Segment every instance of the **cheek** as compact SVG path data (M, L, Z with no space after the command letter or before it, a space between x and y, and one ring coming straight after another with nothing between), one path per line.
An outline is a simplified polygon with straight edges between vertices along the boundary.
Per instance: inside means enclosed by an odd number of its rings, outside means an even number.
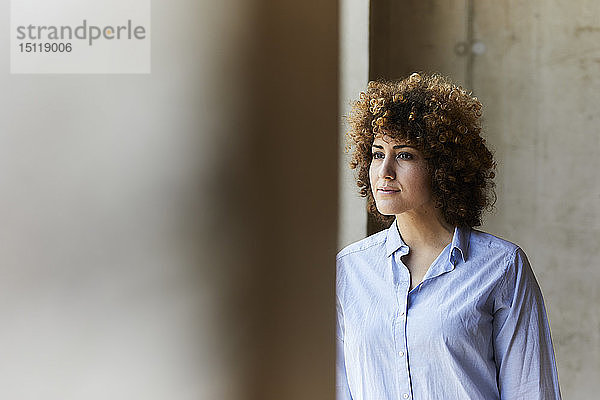
M406 180L406 184L414 189L414 192L421 194L424 196L429 196L431 192L431 181L427 169L419 167L407 172L405 176Z
M370 163L368 174L369 172L369 180L372 188L376 183L376 177L377 175L374 166L371 164Z
M415 184L420 188L420 192L424 195L428 197L430 196L432 191L431 188L431 180L430 178L427 170L424 169L420 171L420 172L416 178Z

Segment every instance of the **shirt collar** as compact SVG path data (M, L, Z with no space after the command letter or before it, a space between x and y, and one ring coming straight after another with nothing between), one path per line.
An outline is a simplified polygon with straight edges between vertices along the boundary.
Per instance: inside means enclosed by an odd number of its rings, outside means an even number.
M396 251L401 248L406 248L408 251L408 246L404 243L400 235L399 231L397 227L397 221L395 218L391 225L387 230L386 247L386 256L388 257L392 255Z
M450 249L449 260L452 265L455 265L457 258L458 253L463 262L467 260L471 230L469 227L455 227ZM408 246L403 241L397 227L397 221L396 218L387 230L386 245L386 256L391 256L396 251L404 248L408 251Z
M451 245L450 258L450 262L455 265L456 258L456 254L460 254L463 262L467 261L468 255L469 245L471 230L469 227L456 227L454 233Z

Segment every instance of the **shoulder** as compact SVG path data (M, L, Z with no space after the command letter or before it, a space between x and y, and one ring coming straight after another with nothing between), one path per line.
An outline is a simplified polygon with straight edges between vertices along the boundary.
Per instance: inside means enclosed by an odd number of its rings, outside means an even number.
M380 269L382 264L385 264L386 253L387 229L386 229L351 244L342 249L337 255L336 260L336 267L338 280L346 278L349 274L353 276L360 275L360 276L369 275Z
M473 252L488 252L500 254L504 254L508 256L514 255L520 248L517 244L489 233L473 229L471 231L469 246Z
M338 252L336 259L338 263L343 260L352 257L352 255L360 256L362 254L367 254L371 252L375 252L380 251L381 247L385 245L387 234L387 228L358 241L348 245Z
M358 287L363 287L366 282L372 282L381 278L386 265L386 243L388 230L383 230L351 244L345 247L337 254L336 261L336 280L337 294L343 303L346 296L346 291L355 292Z
M495 235L474 229L472 229L469 242L469 251L470 257L477 258L483 258L487 260L493 260L502 265L505 272L512 265L514 265L515 261L521 258L526 259L525 253L518 244L502 238Z
M527 258L524 252L519 245L510 241L494 235L474 229L470 233L468 257L472 264L478 268L483 268L493 272L501 280L506 279L506 275L515 274L524 266L528 264Z
M470 251L474 258L481 260L486 260L501 272L499 279L499 285L502 292L512 293L520 285L524 288L532 287L533 288L537 287L537 282L527 256L524 251L519 245L491 234L475 230L472 230L470 246L473 246Z

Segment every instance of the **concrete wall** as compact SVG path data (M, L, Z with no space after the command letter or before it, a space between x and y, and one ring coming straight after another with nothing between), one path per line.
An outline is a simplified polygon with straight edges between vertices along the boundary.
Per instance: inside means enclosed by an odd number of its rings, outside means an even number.
M474 89L486 106L485 110L487 130L499 161L498 200L496 213L489 218L486 228L503 236L517 240L527 251L544 293L552 325L562 390L565 399L593 399L600 390L600 288L600 258L600 156L600 2L579 0L553 2L535 1L526 3L514 1L476 3L474 23L476 37L486 44L488 51L476 59L474 66Z
M356 99L361 91L365 90L369 77L369 2L362 0L340 0L340 67L340 112L342 116L348 114L351 100ZM339 208L338 250L343 247L366 236L367 219L365 214L366 200L359 196L353 172L348 166L349 154L344 152L345 142L344 134L348 128L343 119L340 123L340 164L339 183L340 187Z
M600 54L600 3L592 0L560 1L415 1L378 1L372 3L372 45L371 77L402 77L414 70L439 71L470 87L484 105L485 134L498 159L497 191L498 199L494 212L488 215L483 229L520 244L527 252L544 293L554 340L563 399L593 399L600 390L600 288L600 262L597 255L600 250ZM477 54L461 54L465 43L470 44L480 41Z

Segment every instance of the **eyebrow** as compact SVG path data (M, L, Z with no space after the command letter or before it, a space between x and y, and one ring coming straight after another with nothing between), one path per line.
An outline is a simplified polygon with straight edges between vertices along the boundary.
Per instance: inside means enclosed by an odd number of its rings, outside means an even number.
M414 148L413 146L407 145L395 145L394 144L393 149L399 149L409 147ZM379 145L377 145L373 144L372 147L380 149L383 149L383 146Z

